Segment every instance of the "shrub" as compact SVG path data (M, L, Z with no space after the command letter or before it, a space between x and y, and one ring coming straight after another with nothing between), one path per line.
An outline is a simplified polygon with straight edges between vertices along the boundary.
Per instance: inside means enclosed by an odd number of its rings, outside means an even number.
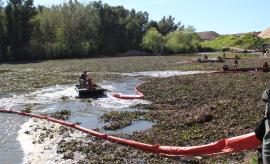
M186 31L176 31L170 33L166 36L165 45L165 49L167 52L174 53L180 53L193 52L197 50L198 46L198 37L195 33Z
M151 52L158 53L162 52L163 51L163 47L164 43L162 35L158 32L156 28L150 28L146 33L143 38L143 40L142 44L143 48Z

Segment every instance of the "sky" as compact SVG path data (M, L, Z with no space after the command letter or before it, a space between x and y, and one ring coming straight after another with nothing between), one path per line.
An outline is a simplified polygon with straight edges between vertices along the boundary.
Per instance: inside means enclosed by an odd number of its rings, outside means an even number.
M270 27L270 0L104 0L101 2L114 6L121 5L128 9L132 9L133 8L137 11L148 11L150 19L158 21L164 16L172 15L175 19L176 22L180 22L185 25L190 25L194 26L197 32L206 31L215 31L220 34L232 34L245 32L262 31L269 27ZM44 5L49 6L53 4L60 4L64 2L68 2L68 0L34 0L35 5ZM86 4L92 1L89 0L77 0L80 2Z

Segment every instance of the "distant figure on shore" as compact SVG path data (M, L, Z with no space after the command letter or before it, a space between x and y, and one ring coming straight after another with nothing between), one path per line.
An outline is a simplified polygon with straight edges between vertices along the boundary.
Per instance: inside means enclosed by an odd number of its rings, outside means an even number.
M236 59L240 59L240 58L236 53L235 58Z
M267 62L266 61L263 65L263 68L268 68L269 66Z
M237 69L238 65L238 60L239 59L235 58L234 63L235 69Z
M263 65L263 71L265 71L265 72L269 70L269 66L267 62L266 61Z
M208 60L208 56L206 55L204 55L204 60Z
M223 52L223 59L227 58L226 57L226 55L224 51Z

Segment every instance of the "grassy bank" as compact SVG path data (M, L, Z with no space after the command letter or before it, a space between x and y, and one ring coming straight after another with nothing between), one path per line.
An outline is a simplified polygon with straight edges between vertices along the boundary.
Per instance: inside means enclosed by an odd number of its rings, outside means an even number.
M227 49L233 47L233 48L248 49L261 49L263 45L263 44L267 44L269 43L269 39L263 39L257 36L255 36L251 34L246 34L244 35L239 36L233 35L227 35L221 36L213 40L209 41L205 41L200 43L202 47L202 48L206 49L219 50Z

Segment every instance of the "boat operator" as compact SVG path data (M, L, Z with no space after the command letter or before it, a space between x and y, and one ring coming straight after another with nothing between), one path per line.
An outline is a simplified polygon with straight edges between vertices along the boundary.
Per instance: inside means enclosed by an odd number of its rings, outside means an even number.
M94 85L92 81L92 79L89 75L86 80L86 88L89 90L94 90L95 86L94 88Z
M79 82L80 84L83 88L86 87L87 80L87 76L88 76L86 71L84 71L83 74L82 73L79 79Z

